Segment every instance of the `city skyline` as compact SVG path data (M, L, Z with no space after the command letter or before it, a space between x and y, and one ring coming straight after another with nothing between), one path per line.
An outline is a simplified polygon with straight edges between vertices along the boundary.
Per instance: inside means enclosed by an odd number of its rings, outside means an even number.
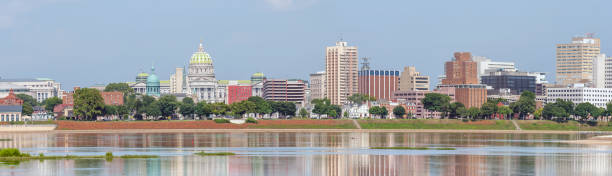
M470 52L476 56L486 56L495 61L515 61L520 70L548 72L550 81L555 80L555 45L568 42L570 38L589 32L595 32L602 42L601 53L607 53L610 49L605 42L612 40L612 35L604 32L611 27L601 22L612 15L603 9L610 2L598 1L591 3L569 3L561 2L548 9L550 3L521 1L503 4L484 4L473 6L476 2L448 2L440 5L429 2L421 2L416 6L403 6L411 3L376 4L360 2L353 2L349 5L358 9L370 5L372 16L367 13L351 13L337 6L344 2L298 1L212 2L154 3L130 2L117 7L116 14L107 14L105 9L113 7L113 3L98 4L94 2L62 1L46 2L39 1L22 2L9 1L5 8L15 4L26 7L16 12L0 12L0 38L7 38L6 42L0 43L0 56L5 63L0 78L28 78L43 77L52 78L63 84L64 90L69 90L74 86L86 87L99 83L132 81L138 72L147 71L154 63L160 79L167 80L176 67L187 66L190 54L197 50L198 41L203 40L204 46L214 59L218 80L247 79L252 73L262 72L271 78L300 78L307 81L309 74L325 69L325 47L331 46L341 38L360 49L359 57L371 57L372 69L387 69L400 70L405 66L415 66L424 75L434 78L445 73L442 64L451 58L453 52ZM572 8L591 9L580 14L568 13ZM121 27L108 28L104 24ZM431 85L436 85L436 80L432 79ZM228 12L221 12L215 8L223 9ZM69 14L83 14L77 17ZM163 13L167 11L180 13ZM378 20L386 18L393 20Z

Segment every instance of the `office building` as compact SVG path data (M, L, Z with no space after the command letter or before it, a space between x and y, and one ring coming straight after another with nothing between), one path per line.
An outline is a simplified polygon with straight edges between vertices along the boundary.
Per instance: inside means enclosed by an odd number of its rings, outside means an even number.
M398 88L399 71L389 70L363 70L358 72L358 93L368 95L374 97L378 100L390 100L393 94Z
M331 103L339 105L347 102L347 98L353 94L358 92L358 52L356 46L348 46L347 42L340 41L336 42L336 46L331 46L326 48L326 71L325 69L326 77L326 95L331 101Z
M316 73L310 74L310 91L311 99L321 99L326 98L326 93L325 95L326 87L325 85L326 81L325 71L321 71Z
M173 73L170 77L170 93L175 94L180 93L184 93L185 82L184 80L185 76L184 72L184 68L178 67L176 68L175 69L175 73Z
M15 90L20 90L16 93L24 93L29 95L33 97L38 102L42 102L47 99L53 97L61 97L61 84L54 81L54 80L46 78L37 78L35 79L0 79L0 86L8 86L6 87L0 87L1 93L0 91L0 96L6 96L8 92L7 91L7 87L15 87ZM27 91L24 91L23 88L27 89Z
M492 87L494 91L489 91L489 93L498 94L500 90L505 89L509 90L511 95L520 95L524 91L536 92L536 77L528 75L528 73L524 72L509 72L502 71L498 72L490 72L489 75L481 76L481 83Z
M266 79L263 83L263 97L265 100L276 101L287 101L296 103L297 106L303 106L305 102L305 94L306 84L301 80L295 80L273 79Z
M503 71L506 72L513 72L517 71L517 69L514 62L503 62L493 61L490 59L486 57L480 56L473 56L473 60L477 63L478 77L481 78L482 76L486 76L490 74L488 73L495 72Z
M399 84L398 90L406 91L409 90L427 91L430 87L430 83L429 76L425 76L420 74L420 72L417 72L415 67L413 66L408 66L410 67L405 67L398 80Z
M606 104L612 101L612 89L608 88L592 88L586 87L581 84L576 84L569 87L561 88L547 88L547 103L554 103L558 99L566 100L567 101L571 101L577 105L578 104L588 102L600 108L606 108Z
M442 113L426 110L424 106L421 101L425 96L425 94L432 93L437 93L447 95L451 98L451 102L455 102L455 87L442 87L432 91L430 90L423 91L415 90L399 90L394 92L392 99L398 102L402 102L406 104L414 104L415 108L412 113L418 118L440 118Z
M584 36L572 38L571 43L559 44L556 45L556 83L565 86L578 83L587 84L591 84L593 80L593 61L600 53L600 38L593 38L593 34L588 34Z
M452 61L445 62L445 73L446 77L442 80L442 84L448 84L446 85L457 84L478 84L478 80L477 63L471 60L471 53L467 52L456 52Z

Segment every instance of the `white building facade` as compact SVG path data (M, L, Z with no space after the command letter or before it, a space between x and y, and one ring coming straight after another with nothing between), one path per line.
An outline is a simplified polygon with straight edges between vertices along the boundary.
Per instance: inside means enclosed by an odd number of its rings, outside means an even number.
M602 108L606 108L606 104L612 101L612 89L608 88L590 88L579 85L574 87L562 88L547 88L547 103L554 103L557 99L561 99L574 102L576 104L588 102L598 107Z
M215 77L214 68L212 59L208 53L204 51L203 45L200 43L198 51L193 53L189 63L188 72L186 79L187 93L197 101L204 101L210 103L220 102L224 102L226 98L226 91L224 87L219 87L219 86Z
M476 62L477 62L478 75L479 81L481 76L485 75L489 75L489 73L494 72L500 71L511 72L515 72L517 69L514 62L496 62L486 57L480 56L473 56L472 60Z
M4 85L14 87L16 86L27 89L27 92L18 91L17 93L23 93L31 96L39 102L41 102L49 98L54 97L61 97L61 84L54 81L54 80L46 78L37 78L35 79L0 79L0 86ZM4 88L0 87L1 92L0 93L0 97L8 95L8 91L5 91Z

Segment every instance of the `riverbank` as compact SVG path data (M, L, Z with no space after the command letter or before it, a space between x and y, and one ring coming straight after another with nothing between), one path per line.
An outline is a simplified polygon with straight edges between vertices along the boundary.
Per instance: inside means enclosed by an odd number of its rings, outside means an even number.
M135 129L228 129L232 130L239 129L355 129L355 128L351 120L320 120L298 119L293 120L259 120L255 123L234 124L230 123L217 123L211 120L181 121L116 121L100 122L78 121L56 121L57 126L56 130L112 130Z

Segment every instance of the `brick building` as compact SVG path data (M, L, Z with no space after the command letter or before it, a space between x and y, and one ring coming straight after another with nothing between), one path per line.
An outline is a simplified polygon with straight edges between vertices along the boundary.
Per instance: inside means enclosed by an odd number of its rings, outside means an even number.
M361 94L365 94L370 96L375 97L380 100L391 100L393 93L399 88L398 81L400 75L399 71L389 70L363 70L358 72L359 77L358 82L358 92Z
M271 79L266 79L263 83L263 97L265 100L276 101L287 101L297 103L295 104L299 106L303 106L305 102L305 92L306 86L303 80L293 80Z
M124 97L122 92L100 92L100 94L104 100L104 104L109 105L123 105L124 103ZM74 91L78 90L79 88L80 87L75 87L73 92L68 92L64 94L63 98L62 96L63 104L73 105L74 103Z
M252 96L252 86L250 85L231 85L227 86L227 103L230 104L235 103L233 102L238 102L246 100L250 97Z
M457 102L460 102L466 106L466 108L475 107L479 107L486 102L487 94L486 85L479 84L478 79L478 70L477 63L472 60L471 53L467 52L456 52L452 61L445 62L445 75L446 77L442 80L442 84L438 86L438 88L449 87L455 87L455 98Z
M412 113L418 118L440 118L441 113L430 111L425 109L421 101L425 96L425 94L432 93L438 93L442 94L447 95L451 98L451 102L455 102L455 87L442 87L432 91L422 91L408 90L404 91L404 90L394 92L393 99L401 103L408 104L414 104L415 107ZM408 109L407 110L408 113Z
M6 97L2 98L0 98L0 121L4 122L13 121L22 121L22 110L23 100L19 99L14 93L12 89L11 89Z

